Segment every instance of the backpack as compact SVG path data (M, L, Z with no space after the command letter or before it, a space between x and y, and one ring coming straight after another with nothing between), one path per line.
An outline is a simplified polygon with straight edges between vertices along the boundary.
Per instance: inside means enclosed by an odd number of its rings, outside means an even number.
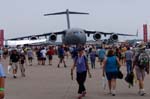
M87 60L88 61L86 56L84 54L83 58L84 57L85 64L87 64ZM78 54L75 58L75 63L76 63L78 59Z
M143 53L139 53L137 62L139 63L137 64L140 69L145 69L146 68L148 63L149 63L149 57L146 52L141 52Z

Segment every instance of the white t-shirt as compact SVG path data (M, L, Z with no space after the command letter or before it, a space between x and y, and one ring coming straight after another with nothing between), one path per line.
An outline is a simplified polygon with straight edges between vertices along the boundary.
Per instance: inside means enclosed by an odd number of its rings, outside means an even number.
M39 52L43 55L41 56L44 57L45 59L47 51L44 49Z

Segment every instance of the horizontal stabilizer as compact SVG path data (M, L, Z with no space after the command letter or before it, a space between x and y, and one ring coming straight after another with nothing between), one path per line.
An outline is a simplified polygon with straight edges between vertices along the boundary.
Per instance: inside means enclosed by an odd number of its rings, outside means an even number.
M44 14L44 16L55 15L67 14L65 13L67 12L58 12L56 13Z
M70 11L67 9L66 11L62 12L58 12L54 13L44 14L44 16L55 15L70 14L88 14L90 13L78 12Z
M79 12L75 12L69 11L69 14L88 14L90 13Z

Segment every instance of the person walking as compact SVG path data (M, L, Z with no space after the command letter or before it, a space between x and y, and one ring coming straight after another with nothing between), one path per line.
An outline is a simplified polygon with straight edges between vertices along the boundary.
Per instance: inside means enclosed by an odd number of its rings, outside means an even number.
M95 65L96 55L96 49L93 47L91 50L90 55L91 67L93 69L95 69Z
M31 48L28 48L27 53L29 65L32 66L32 61L34 56L33 52Z
M14 76L12 77L17 78L17 74L18 66L19 58L20 58L18 53L17 50L18 49L14 49L13 48L12 53L10 56L10 63L12 64L13 74Z
M80 99L86 95L86 89L84 84L85 84L87 73L88 72L90 78L91 76L91 75L87 61L87 60L84 54L83 55L84 52L83 51L84 49L83 48L79 48L78 51L78 56L75 58L74 63L71 69L71 76L73 80L73 71L76 66L77 70L76 68L77 78L76 79L77 81L79 86L78 93L79 94L78 99Z
M52 46L50 46L48 51L47 52L48 57L49 61L49 65L52 65L52 61L54 53L54 50Z
M130 74L131 73L132 63L133 53L130 49L130 47L128 47L126 52L125 53L125 57L127 70L127 74Z
M23 52L21 52L20 57L20 66L19 64L20 68L20 69L22 77L25 77L25 69L24 65L26 58L25 57L25 53Z
M45 65L46 57L47 52L45 47L44 46L40 52L42 56L41 55L42 61L42 65Z
M116 80L118 72L118 69L121 65L117 56L114 55L114 51L112 49L108 50L107 58L104 59L103 68L102 76L106 77L105 76L105 73L108 81L109 91L109 93L113 96L117 95L116 94Z
M139 83L139 89L138 93L140 96L144 96L146 94L144 88L144 81L145 77L145 73L146 71L148 75L149 73L149 57L145 50L145 47L147 47L143 44L141 44L138 46L139 50L139 51L135 53L134 60L133 58L133 62L132 73L135 68L136 74L136 76Z
M63 61L65 69L67 67L65 61L64 56L65 58L65 55L63 45L61 45L60 47L59 45L58 52L59 62L57 66L59 68L60 67L60 63L62 63Z
M98 53L98 57L100 62L100 66L102 66L103 60L105 59L106 51L103 47L100 47L100 49Z

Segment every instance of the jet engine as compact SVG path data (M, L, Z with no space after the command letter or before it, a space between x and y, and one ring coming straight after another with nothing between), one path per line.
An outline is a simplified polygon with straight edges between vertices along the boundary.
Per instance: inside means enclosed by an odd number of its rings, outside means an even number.
M54 42L57 40L57 35L55 34L51 34L49 37L49 41Z
M118 40L118 35L117 34L113 34L110 36L110 40L113 42L117 42Z
M100 33L96 33L93 35L93 39L96 41L101 39L101 34Z
M30 40L37 40L37 37L36 36L32 36L31 38L30 36Z

